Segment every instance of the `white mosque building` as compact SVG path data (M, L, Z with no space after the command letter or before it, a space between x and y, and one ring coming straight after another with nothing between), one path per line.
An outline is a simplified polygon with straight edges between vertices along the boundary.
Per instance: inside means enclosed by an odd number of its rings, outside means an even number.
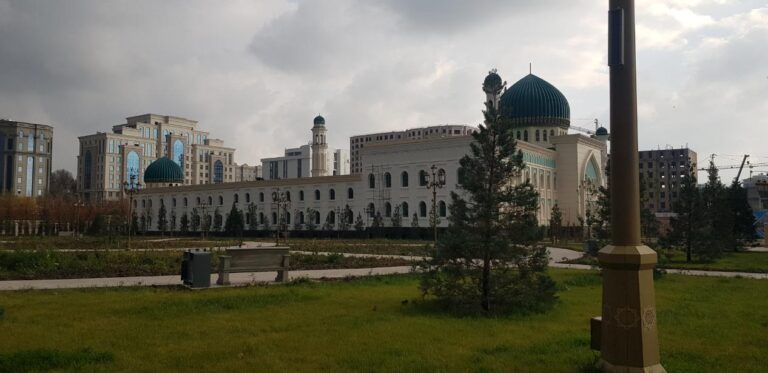
M342 216L350 221L360 213L366 225L371 226L374 216L381 214L383 226L394 226L393 215L402 217L401 225L408 227L415 218L421 227L429 227L433 193L427 186L427 175L431 175L433 167L445 176L445 186L437 190L436 204L441 226L448 226L447 214L451 191L458 191L459 159L468 154L473 137L467 126L452 125L425 127L435 131L431 136L393 136L386 131L387 141L373 141L350 150L354 168L352 175L320 176L313 175L333 175L326 167L331 163L321 158L329 155L323 148L327 128L323 119L322 132L315 121L313 128L313 145L318 151L312 153L311 176L216 184L184 185L168 182L174 172L163 167L169 174L145 173L145 185L165 185L146 189L134 198L134 209L148 231L157 230L157 216L160 205L165 206L171 226L179 227L181 216L203 215L212 220L216 212L225 218L234 203L245 214L246 226L269 229L281 222L289 229L307 229L309 225L321 226L327 223L333 229L353 229L340 221ZM605 184L603 168L607 151L608 132L601 127L595 136L568 133L570 125L570 109L567 99L557 88L535 75L529 74L507 89L500 76L493 70L484 80L483 87L487 99L492 101L512 129L527 166L520 177L512 183L530 180L540 195L539 223L547 226L552 206L557 205L562 211L564 224L578 225L596 200L596 188ZM273 192L283 193L291 204L286 208L280 207L272 201ZM373 139L386 137L374 134L361 137Z

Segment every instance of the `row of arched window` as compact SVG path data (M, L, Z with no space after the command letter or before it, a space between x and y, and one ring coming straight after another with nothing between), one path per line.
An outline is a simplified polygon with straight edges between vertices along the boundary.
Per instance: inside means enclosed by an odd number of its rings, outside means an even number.
M398 213L399 213L401 217L410 217L409 206L407 202L402 202L399 206L395 206L394 209L399 209ZM447 217L447 204L443 201L439 201L436 207L438 216L443 217ZM383 208L383 217L392 217L395 212L392 205L389 202L385 202ZM428 217L428 206L426 202L420 201L418 209L418 216L423 217ZM377 212L375 205L373 203L369 203L365 211L368 216L372 218L376 216Z
M418 180L419 186L427 186L429 179L429 174L424 170L420 170L418 176ZM403 171L400 175L400 187L409 187L409 175L407 171ZM383 176L383 188L392 188L392 177L389 172L385 172ZM369 188L372 189L376 188L376 177L372 172L368 176L368 180ZM438 170L438 174L444 174L445 170L441 168Z
M336 200L336 194L335 189L328 189L328 200ZM354 192L353 188L347 188L347 199L354 199ZM314 192L314 200L318 201L321 200L321 192L317 188ZM152 205L151 200L142 200L142 207L146 208L148 205L151 209ZM259 192L258 197L258 202L265 202L265 195L263 192ZM299 190L299 201L304 201L305 199L304 190ZM245 203L251 203L251 193L245 193ZM207 196L207 205L214 205L214 198L211 196ZM216 200L220 206L224 204L224 200L223 196L219 195ZM240 195L236 193L233 195L234 203L240 203ZM200 205L206 200L198 196L196 199L196 205ZM187 207L189 203L188 198L184 197L182 200L182 206ZM290 191L284 191L285 195L288 201L291 201L291 195ZM173 207L177 206L177 198L172 198L171 202ZM136 207L136 201L134 201L134 207Z

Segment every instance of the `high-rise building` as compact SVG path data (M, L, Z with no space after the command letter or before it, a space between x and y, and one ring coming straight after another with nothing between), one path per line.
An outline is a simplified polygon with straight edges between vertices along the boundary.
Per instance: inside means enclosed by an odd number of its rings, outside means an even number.
M252 166L247 165L249 164L243 164L241 165L235 164L235 182L252 181L259 180L262 176L262 166L258 165Z
M687 148L674 149L645 150L639 152L639 167L641 186L643 192L642 199L646 203L646 207L655 213L664 213L673 212L674 204L678 201L681 188L681 179L688 172L690 167L697 168L697 152Z
M141 182L144 170L155 160L164 156L170 158L180 166L184 172L184 184L188 185L231 182L235 181L234 149L225 147L222 140L209 138L209 132L197 130L197 121L178 117L152 114L146 114L127 118L125 124L113 126L111 133L103 132L79 137L80 145L78 159L77 183L79 192L84 199L90 201L118 200L122 195L122 186L124 182Z
M49 186L49 177L51 173L52 161L53 127L46 125L0 119L0 193L12 193L18 196L35 197L47 195Z

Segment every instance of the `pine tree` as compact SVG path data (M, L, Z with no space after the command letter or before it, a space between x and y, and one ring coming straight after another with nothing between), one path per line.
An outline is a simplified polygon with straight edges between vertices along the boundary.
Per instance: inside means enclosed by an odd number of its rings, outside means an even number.
M381 211L377 211L373 219L372 223L371 228L377 229L382 227L383 225L383 218L380 212Z
M731 250L736 251L742 249L745 243L755 239L756 235L755 227L756 221L753 211L749 205L746 191L738 181L735 180L727 190L729 208L728 211L732 214L733 228L733 240Z
M726 187L720 182L718 170L713 161L711 161L707 171L708 175L708 180L701 192L701 196L703 211L703 221L704 231L702 235L704 239L699 245L699 249L694 249L702 260L712 260L720 257L724 249L730 247L733 240L733 228L732 216L728 210Z
M558 205L556 203L552 208L550 216L549 224L550 236L553 243L558 242L560 237L560 232L562 228L562 213Z
M191 231L195 232L199 230L201 225L201 218L199 212L197 208L193 208L192 210L191 217Z
M317 211L311 208L307 208L306 211L306 225L307 229L311 231L315 230L316 226L316 222L315 219L317 212Z
M161 203L159 208L158 215L157 227L160 232L164 234L166 231L168 226L167 213L166 209L164 204Z
M531 312L542 311L553 305L556 299L554 282L547 274L548 257L545 247L537 246L538 232L537 213L539 195L528 180L517 184L511 183L525 168L522 152L516 149L516 144L509 126L505 125L491 102L486 102L485 123L473 135L470 153L460 160L461 169L459 186L463 194L451 193L450 228L439 243L439 254L428 263L421 282L421 289L425 295L432 295L445 304L462 309L474 309L479 306L486 312L505 311Z
M213 225L213 229L216 233L222 230L223 218L218 207L217 206L214 212Z
M393 213L390 220L391 220L391 226L394 227L401 227L402 225L402 216L400 212L400 207L399 205L394 208L394 209Z
M227 234L231 236L241 238L243 234L244 228L244 221L243 216L241 211L237 208L234 202L230 211L228 215L226 220L224 229Z
M180 219L180 229L181 233L186 234L189 232L189 224L190 224L188 216L186 212L184 213L183 213Z
M257 230L258 228L257 211L257 206L252 202L248 204L248 213L250 217L249 225L249 229L252 230Z
M357 217L354 224L355 230L359 231L363 231L365 228L365 224L360 213L358 213Z
M686 253L686 261L691 263L693 254L694 247L698 248L704 233L702 231L702 204L700 192L697 186L695 170L695 164L690 166L681 179L680 184L679 198L674 207L674 211L678 214L671 220L671 230L667 238L670 244L676 245L684 248Z
M411 227L416 228L420 227L419 226L419 221L418 217L416 213L414 213L412 217L411 223Z

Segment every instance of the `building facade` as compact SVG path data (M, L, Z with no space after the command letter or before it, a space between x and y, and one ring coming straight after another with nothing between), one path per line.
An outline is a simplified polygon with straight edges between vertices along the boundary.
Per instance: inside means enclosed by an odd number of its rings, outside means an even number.
M0 193L11 193L18 196L31 197L37 197L44 196L48 193L50 176L52 171L53 127L47 125L0 119Z
M234 149L225 147L221 140L209 138L209 132L197 130L197 121L179 117L151 114L128 117L125 124L113 126L112 132L103 132L79 137L79 148L77 178L78 190L84 200L94 202L118 199L122 197L122 186L124 182L138 181L142 180L144 171L153 161L162 157L168 157L178 164L184 172L184 185L189 185L231 182L235 181Z
M691 168L696 169L698 164L696 151L686 148L673 149L645 150L639 152L639 168L642 194L641 199L652 213L669 213L674 212L674 206L679 199L681 187L681 179Z
M258 180L262 178L262 166L258 165L252 166L247 165L249 164L243 164L241 165L235 164L235 173L234 180L235 182L250 181L254 181Z
M451 192L461 193L459 160L470 151L473 128L465 125L450 129L462 132L448 135L446 126L434 126L430 132L408 136L408 131L388 133L386 140L363 141L361 146L356 148L358 172L349 175L294 178L267 178L268 168L264 168L265 180L229 184L185 186L144 190L136 203L137 211L151 221L156 212L152 206L173 206L175 216L201 214L210 218L217 213L225 215L233 204L246 213L246 221L261 229L269 229L282 221L290 229L308 229L308 224L325 225L330 229L343 229L340 218L362 216L368 227L379 213L384 226L411 226L413 222L423 227L430 226L429 213L432 207L432 193L427 187L427 177L435 166L436 172L445 174L446 184L438 190L434 203L441 225L447 227ZM486 79L484 90L498 106L514 132L521 131L517 146L522 153L526 168L509 183L530 182L540 194L538 218L541 224L547 225L553 205L558 205L563 213L563 224L577 225L597 200L597 188L605 184L603 167L607 136L592 138L579 134L566 134L570 119L567 101L558 90L538 77L530 75L503 92L500 77L495 85L495 72ZM285 192L291 203L285 211L277 211L277 205L270 200L273 191ZM352 137L351 145L361 145L360 139L372 135ZM524 133L528 133L528 142L524 138Z

